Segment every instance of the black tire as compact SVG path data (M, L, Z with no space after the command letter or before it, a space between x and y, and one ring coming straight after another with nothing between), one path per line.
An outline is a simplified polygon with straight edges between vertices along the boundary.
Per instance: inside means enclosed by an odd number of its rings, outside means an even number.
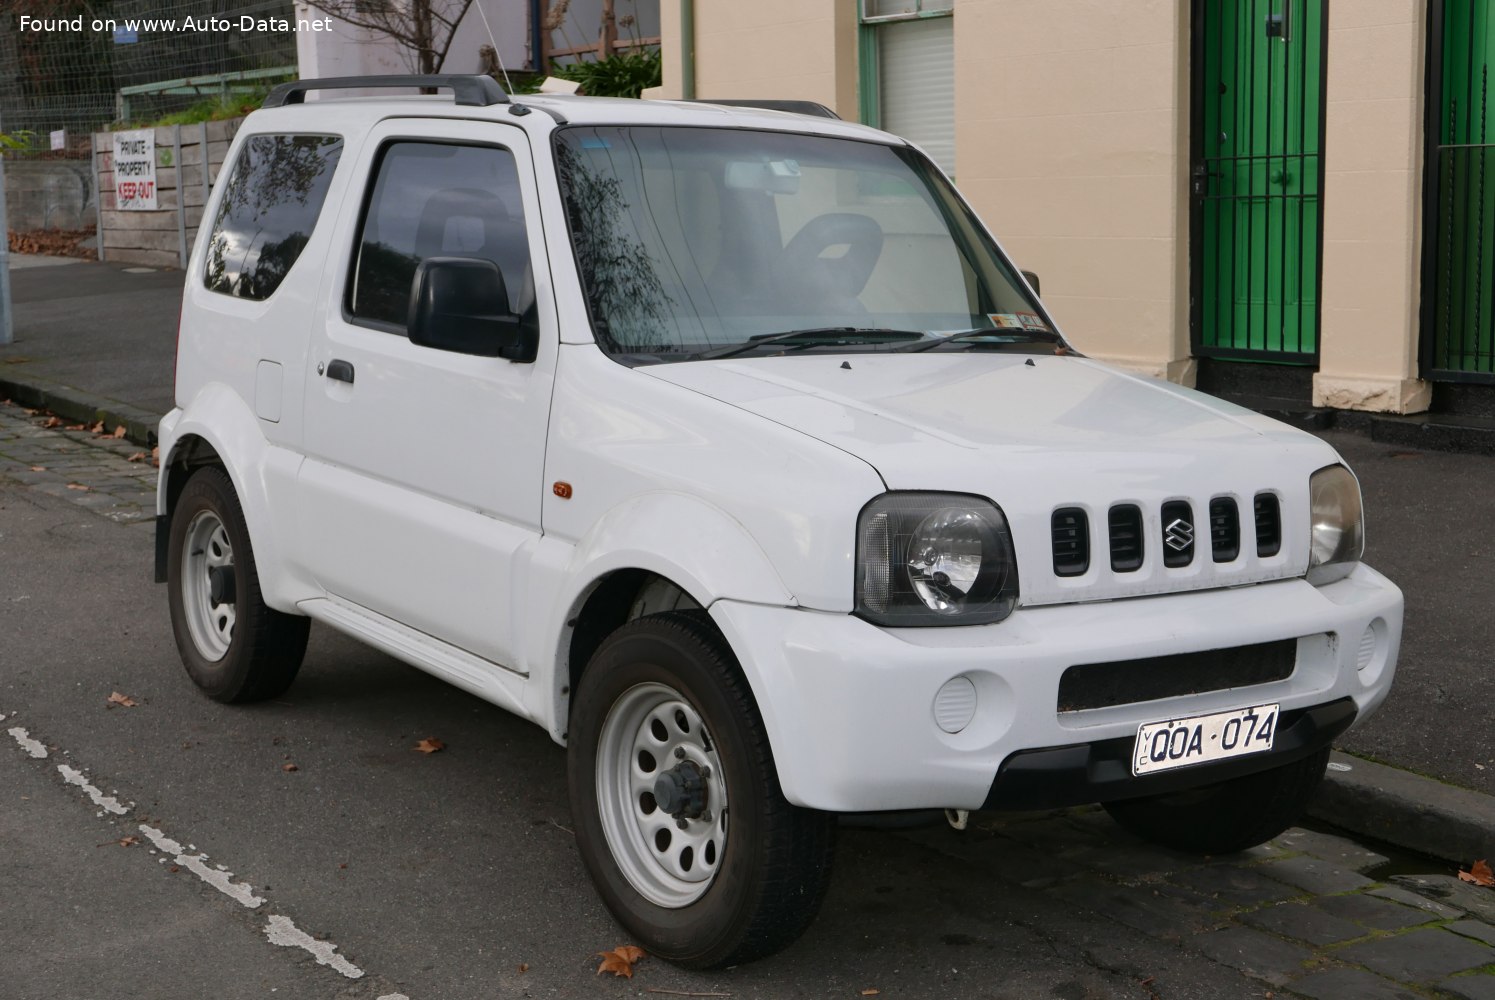
M1303 814L1324 775L1330 755L1328 747L1309 756L1281 766L1201 788L1155 796L1104 803L1105 808L1120 826L1146 841L1185 852L1213 855L1233 853L1264 843L1293 825Z
M187 482L171 515L168 555L168 596L174 636L186 671L198 688L217 701L233 703L270 699L284 692L292 683L300 667L307 644L310 619L277 611L265 605L258 580L255 560L241 506L228 475L218 467L206 467L195 472ZM233 606L234 617L225 650L202 648L193 635L188 604L198 584L184 583L187 541L195 523L210 526L214 517L226 532L231 548L232 597L216 607Z
M816 915L829 881L836 825L832 815L791 805L782 796L764 725L747 683L729 647L704 613L670 612L637 619L611 634L591 659L572 701L568 753L570 797L579 851L602 898L617 920L647 952L690 968L714 968L744 963L776 952L796 940ZM676 908L656 904L634 887L615 859L599 812L598 745L610 712L624 695L642 685L665 685L697 713L726 778L730 818L716 873L700 898Z

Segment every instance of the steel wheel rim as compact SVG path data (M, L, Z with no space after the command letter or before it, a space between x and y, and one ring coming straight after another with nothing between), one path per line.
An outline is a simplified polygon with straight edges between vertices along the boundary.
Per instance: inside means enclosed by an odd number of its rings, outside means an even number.
M603 724L597 751L596 790L601 823L611 854L625 878L643 897L658 906L675 909L693 904L710 889L725 853L728 818L727 788L716 745L693 706L678 692L663 683L649 682L629 688L614 702ZM700 816L679 821L662 810L654 798L654 787L663 772L687 763L705 772L705 807Z
M182 603L190 635L200 655L210 661L221 660L230 648L236 616L234 600L214 602L211 581L212 570L221 567L237 575L231 541L223 521L212 511L202 511L195 516L187 528L181 567Z

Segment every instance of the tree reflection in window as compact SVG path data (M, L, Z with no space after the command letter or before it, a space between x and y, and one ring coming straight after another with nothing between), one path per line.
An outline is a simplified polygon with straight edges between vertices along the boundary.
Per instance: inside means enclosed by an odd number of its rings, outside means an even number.
M652 256L642 241L624 228L635 224L617 174L606 174L587 163L577 146L585 147L588 139L562 131L556 144L557 167L565 199L578 268L585 286L597 334L613 350L646 351L663 347L673 339L666 336L665 325L672 322L670 306L674 303L655 270Z
M258 135L247 138L224 190L207 249L206 288L232 296L256 300L266 299L277 289L308 242L319 215L344 143L339 136Z

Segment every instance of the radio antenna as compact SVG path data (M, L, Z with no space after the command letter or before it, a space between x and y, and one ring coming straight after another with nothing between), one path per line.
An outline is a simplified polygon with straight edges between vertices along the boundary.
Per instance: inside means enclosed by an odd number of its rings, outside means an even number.
M483 8L482 0L473 0L473 5L477 10L489 39L494 52L495 59L504 78L505 90L511 94L515 91L509 78L493 33Z

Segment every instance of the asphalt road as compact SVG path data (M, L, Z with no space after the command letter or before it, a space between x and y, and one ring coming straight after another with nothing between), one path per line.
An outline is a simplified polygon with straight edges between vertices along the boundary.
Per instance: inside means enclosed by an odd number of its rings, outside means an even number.
M1483 456L1406 449L1377 443L1355 433L1334 432L1321 435L1339 450L1361 481L1367 522L1367 561L1398 584L1406 597L1404 634L1397 674L1390 695L1377 714L1339 740L1340 748L1489 794L1495 794L1495 613L1495 584L1491 584L1495 554L1495 459Z
M0 819L0 995L8 999L343 997L372 1000L681 995L760 997L1240 998L1292 991L1319 998L1411 995L1400 985L1472 984L1489 950L1470 934L1495 934L1471 902L1457 908L1408 896L1388 900L1374 850L1299 831L1248 855L1208 863L1144 847L1094 811L1007 820L984 816L965 834L939 828L909 833L842 831L835 878L822 914L803 939L781 955L743 968L698 975L646 958L631 981L596 975L597 953L627 942L593 892L572 845L563 753L541 730L358 644L317 627L301 677L283 699L251 707L223 707L197 694L176 659L162 588L152 584L149 522L112 519L97 493L22 484L30 470L0 462ZM428 736L447 745L430 756L413 749ZM120 478L140 470L112 454ZM1451 870L1423 869L1452 889ZM136 703L109 707L115 691Z

